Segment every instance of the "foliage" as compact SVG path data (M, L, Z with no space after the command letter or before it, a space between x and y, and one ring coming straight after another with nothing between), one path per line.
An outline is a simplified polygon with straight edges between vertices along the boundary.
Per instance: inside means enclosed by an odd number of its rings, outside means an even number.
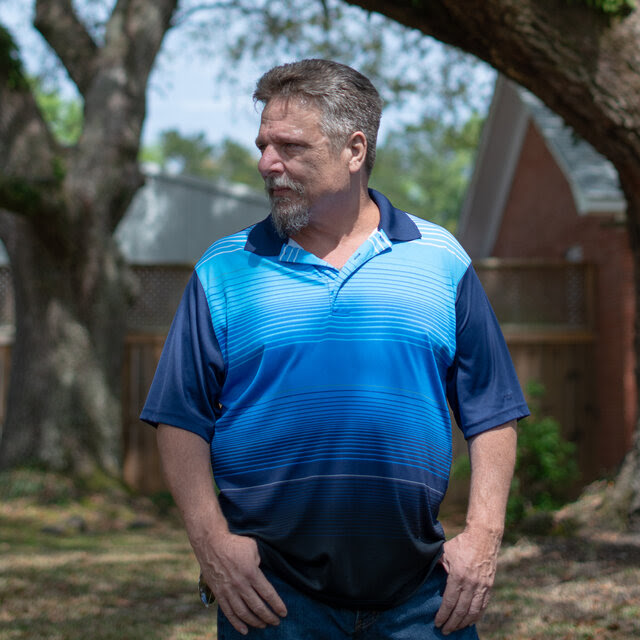
M9 31L0 24L0 79L5 82L8 88L13 89L27 88L28 87L23 68L16 45Z
M171 172L203 177L211 177L213 146L206 140L206 136L203 132L192 135L183 135L175 129L163 131L156 152L162 168Z
M469 119L461 124L448 124L439 119L425 118L421 124L394 131L388 135L385 142L379 147L371 184L386 194L395 206L444 226L454 233L471 171L473 160L478 143L483 119L475 112Z
M79 99L65 99L61 94L59 89L55 86L47 88L41 78L32 78L30 82L33 93L39 108L50 129L57 141L66 146L70 146L76 143L82 131L83 123L83 113L82 104Z
M261 191L264 189L264 183L257 169L257 156L241 144L226 137L222 142L214 146L213 154L217 172L219 176L230 182L245 184Z
M575 458L576 446L562 437L560 424L553 418L543 415L540 408L540 403L544 393L544 387L538 383L528 383L527 390L532 415L518 424L518 445L516 465L507 512L507 522L513 525L532 513L557 509L569 499L579 477L579 472Z
M373 81L388 106L400 107L409 105L419 120L422 116L438 117L444 113L448 118L465 117L473 110L484 111L490 99L493 75L483 63L458 49L438 43L417 30L406 27L378 13L369 12L339 0L242 0L202 3L198 0L183 0L176 22L185 33L185 46L195 47L200 54L222 56L228 61L221 68L217 81L228 86L241 82L243 66L258 63L265 71L273 65L306 57L330 58L357 68ZM242 87L242 91L251 91L250 87ZM487 73L475 73L483 68Z
M264 185L257 169L257 159L251 151L241 144L228 138L217 144L210 143L203 132L186 136L175 130L167 130L161 133L159 143L142 150L141 161L155 163L165 171L204 178L210 180L221 179L228 182L244 184L261 191Z
M627 15L635 9L637 5L637 0L567 0L572 4L580 3L608 15Z

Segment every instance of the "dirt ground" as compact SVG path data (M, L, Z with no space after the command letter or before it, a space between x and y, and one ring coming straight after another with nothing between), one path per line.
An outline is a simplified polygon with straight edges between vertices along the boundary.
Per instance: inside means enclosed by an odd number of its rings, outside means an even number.
M622 640L640 638L640 535L601 531L583 531L572 537L523 538L513 543L504 545L500 556L499 569L492 601L479 628L481 638L488 640L509 639Z
M205 610L198 599L195 586L198 570L183 529L174 517L161 516L151 502L122 493L77 496L58 478L25 475L0 478L0 640L44 638L48 640L198 640L215 638L215 610ZM541 536L509 531L500 556L498 573L492 600L479 629L481 640L640 640L640 535L609 530L606 522L594 527L598 496L589 497L556 516L552 535ZM461 523L452 518L445 527L451 537Z

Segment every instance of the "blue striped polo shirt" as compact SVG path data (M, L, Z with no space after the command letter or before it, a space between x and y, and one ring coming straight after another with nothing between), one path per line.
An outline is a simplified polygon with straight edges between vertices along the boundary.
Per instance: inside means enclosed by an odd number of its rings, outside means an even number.
M349 607L383 608L395 605L415 592L439 557L444 535L436 516L447 487L452 456L449 404L466 438L527 414L527 408L497 322L465 251L445 229L394 208L382 194L370 192L380 211L380 226L340 269L278 237L269 219L214 243L197 264L172 325L141 418L152 424L164 423L192 431L210 443L212 464L221 506L232 532L256 537L263 564L296 587L330 604Z

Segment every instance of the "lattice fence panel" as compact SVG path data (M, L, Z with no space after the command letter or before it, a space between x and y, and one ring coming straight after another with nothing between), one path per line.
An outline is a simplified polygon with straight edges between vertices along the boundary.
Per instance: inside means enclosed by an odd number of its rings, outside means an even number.
M138 288L136 299L128 314L128 326L131 331L143 332L168 330L192 271L192 267L172 266L137 266L133 268Z
M592 288L593 268L589 265L563 262L559 263L490 261L476 263L475 268L501 324L506 325L519 325L573 329L588 329L593 327L593 309Z

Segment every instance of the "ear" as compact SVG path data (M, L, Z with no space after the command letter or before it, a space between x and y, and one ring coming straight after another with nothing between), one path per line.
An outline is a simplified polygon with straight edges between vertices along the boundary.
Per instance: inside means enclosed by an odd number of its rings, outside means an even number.
M348 161L349 171L354 174L364 167L367 150L368 146L365 134L361 131L357 131L350 135L345 148L348 154Z

